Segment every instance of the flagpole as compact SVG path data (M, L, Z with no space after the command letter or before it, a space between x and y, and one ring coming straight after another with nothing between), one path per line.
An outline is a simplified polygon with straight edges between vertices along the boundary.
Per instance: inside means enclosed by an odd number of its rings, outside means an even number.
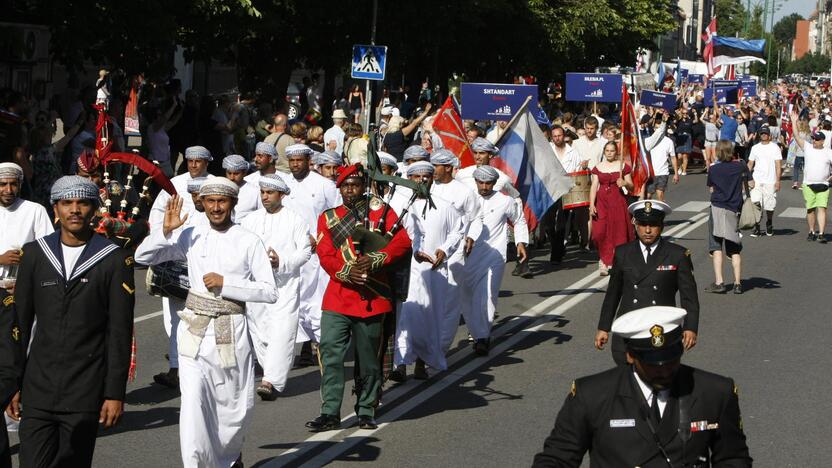
M505 128L510 128L514 124L518 117L524 113L527 109L528 104L531 100L533 96L528 96L524 102L519 110L513 115L508 124ZM504 131L500 136L494 146L499 146L499 145L508 133Z

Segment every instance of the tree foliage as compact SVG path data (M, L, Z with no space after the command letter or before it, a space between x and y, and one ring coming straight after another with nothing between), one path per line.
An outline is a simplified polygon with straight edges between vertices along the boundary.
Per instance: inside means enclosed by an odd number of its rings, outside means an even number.
M792 42L796 36L796 27L797 21L805 19L800 14L796 13L791 13L793 14L784 17L774 24L772 31L773 36L778 45L791 49Z
M806 74L806 75L818 73L828 73L830 69L830 58L828 55L817 53L808 53L797 60L789 62L785 67L785 74L796 73Z
M741 37L754 38L754 36L749 35L745 37L745 29L747 18L747 10L741 0L716 0L714 8L717 19L717 31L719 36L733 37L737 36Z

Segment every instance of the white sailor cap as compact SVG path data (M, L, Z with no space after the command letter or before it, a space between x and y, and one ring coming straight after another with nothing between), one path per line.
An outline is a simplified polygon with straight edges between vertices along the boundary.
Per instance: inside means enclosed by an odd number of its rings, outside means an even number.
M268 155L272 157L272 159L277 159L278 155L275 145L265 142L258 142L255 147L255 154L264 154Z
M677 359L682 355L683 349L681 341L682 335L682 327L686 314L685 310L677 307L659 306L653 306L631 311L623 314L612 323L611 332L622 337L627 345L627 350L643 362L654 365L661 365Z
M68 175L60 178L55 182L51 188L50 195L50 200L53 205L60 200L80 199L93 201L97 204L100 200L99 189L96 184L86 178L75 175Z
M477 137L470 145L472 151L477 152L487 152L492 154L496 154L499 150L496 146L486 139L481 137Z
M671 213L672 209L668 204L658 200L649 199L651 200L639 200L629 205L628 210L631 216L635 219L637 223L652 224L662 224L665 217Z
M314 151L308 146L304 144L295 144L286 147L286 153L287 157L290 156L310 156Z
M211 154L209 150L203 146L193 146L186 148L184 157L188 160L205 160L212 161L213 159Z
M232 154L224 158L222 162L222 166L226 171L235 172L248 172L249 168L249 163L240 155Z
M430 155L430 163L436 165L453 165L455 156L452 152L446 149L442 148L435 151Z
M195 178L191 178L187 183L187 192L191 194L198 193L204 183L207 179L207 177L197 177Z
M23 179L24 176L22 167L15 163L11 162L0 163L0 179L11 179L9 178Z
M290 189L282 177L276 174L267 174L260 177L259 181L259 185L261 189L265 190L274 191L279 191L289 195Z
M473 172L472 176L476 181L485 182L495 182L499 179L499 175L496 169L488 165L484 165L476 168Z
M238 198L239 188L236 183L224 177L215 177L211 178L208 178L203 184L199 192L200 197L215 195L226 196L234 198Z
M435 170L434 166L430 163L426 161L418 161L406 167L406 173L408 177L413 175L428 174L434 174Z
M422 146L416 145L412 145L405 150L403 154L403 160L408 161L414 159L428 159L430 155Z
M398 163L395 157L390 154L385 152L379 151L377 154L379 158L381 165L385 166L394 167L394 168L398 167Z

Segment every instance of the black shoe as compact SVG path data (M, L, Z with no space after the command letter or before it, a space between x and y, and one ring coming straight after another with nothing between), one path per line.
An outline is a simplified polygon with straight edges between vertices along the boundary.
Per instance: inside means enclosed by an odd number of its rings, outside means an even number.
M153 379L155 383L166 387L175 389L179 389L178 368L172 368L167 372L160 373L153 376Z
M489 351L489 339L477 339L474 344L474 351L476 355L481 356L487 356Z
M311 341L306 341L302 346L299 356L297 357L296 364L297 367L308 367L316 365L315 357L313 353L312 348Z
M549 263L554 266L559 265L562 263L562 257L558 257L550 256Z
M279 395L279 392L275 390L273 386L263 381L256 389L256 393L260 396L262 401L273 401L277 399Z
M817 235L817 241L822 244L826 244L828 242L826 237L825 234L821 233Z
M750 233L751 237L759 237L763 235L763 232L757 227L755 227L751 234Z
M715 293L720 294L725 293L727 290L726 286L722 283L718 284L716 283L712 283L712 284L704 288L705 292Z
M426 370L426 364L422 361L417 359L414 368L413 375L414 379L421 380L426 380L430 377Z
M406 366L402 365L399 365L389 373L388 380L398 383L402 383L406 381Z
M341 422L339 417L331 415L325 415L323 414L315 419L305 423L305 427L309 429L312 432L320 432L341 429Z
M511 275L516 276L520 276L521 278L528 279L534 277L529 268L528 263L517 263L515 268Z
M358 416L358 425L359 429L371 430L379 428L377 424L373 417L369 416Z
M743 289L741 285L741 283L735 283L733 289L733 294L741 294L743 293Z
M807 237L807 241L813 242L814 241L818 240L818 236L816 233L812 232L810 232Z
M765 232L766 236L773 236L773 228L771 225L767 225L769 226L766 226L766 230Z

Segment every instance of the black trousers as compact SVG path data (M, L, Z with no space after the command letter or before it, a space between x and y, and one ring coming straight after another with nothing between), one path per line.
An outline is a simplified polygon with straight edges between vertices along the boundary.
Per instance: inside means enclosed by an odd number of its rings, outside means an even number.
M551 245L550 260L561 261L565 255L566 249L564 242L569 234L567 225L571 220L570 231L577 231L580 237L580 246L585 249L588 245L588 228L589 214L588 207L581 207L565 210L562 207L562 201L558 200L547 212L544 216L543 224Z
M30 407L25 407L19 430L20 442L19 460L21 468L82 468L91 466L98 428L99 412L61 413L45 411Z
M8 435L6 427L5 420L0 420L0 468L12 468L11 460L11 456Z

